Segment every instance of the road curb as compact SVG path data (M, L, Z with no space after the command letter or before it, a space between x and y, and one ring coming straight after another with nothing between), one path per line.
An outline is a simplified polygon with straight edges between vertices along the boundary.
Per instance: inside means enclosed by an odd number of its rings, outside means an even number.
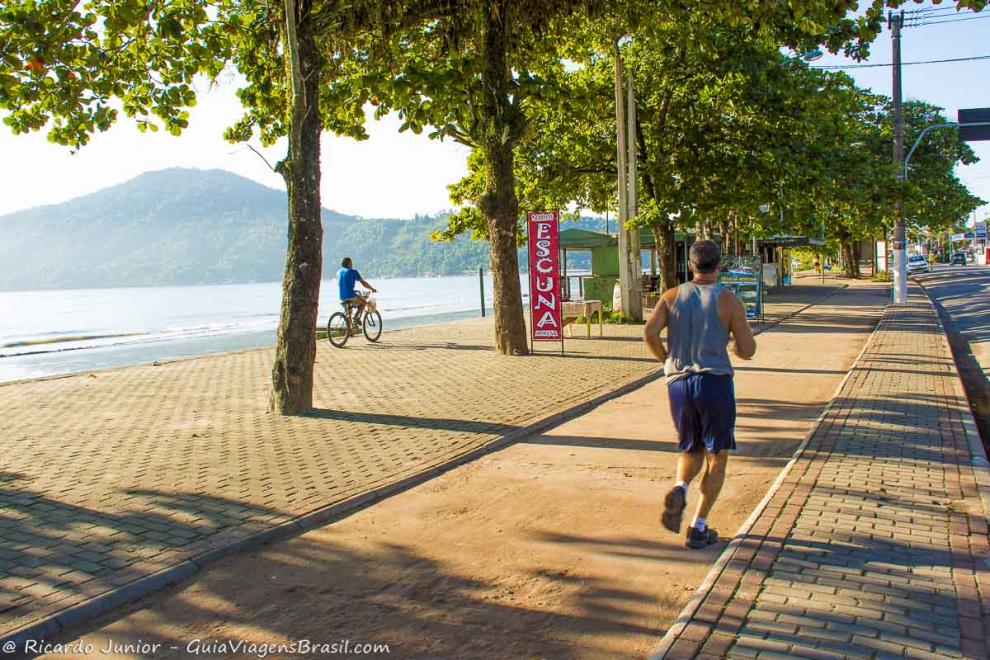
M738 530L706 575L701 584L657 645L649 655L650 660L662 660L709 594L717 581L754 525L783 483L793 467L802 456L810 440L832 408L835 400L859 365L861 359L873 342L882 324L882 316L864 343L863 347L837 386L832 397L807 432L787 463L778 475L764 496Z
M307 513L188 558L175 565L143 577L42 618L0 637L0 645L14 641L17 650L12 653L3 652L6 658L21 652L27 640L42 640L91 620L115 608L137 601L165 588L184 581L215 564L236 554L292 537L347 517L379 501L403 492L472 461L505 448L526 437L542 432L587 412L603 403L634 391L661 377L663 367L659 364L647 373L548 416L512 430L484 444L446 459L430 467L338 502L321 507ZM754 334L761 334L787 321L845 289L849 285L839 285L826 294L800 308L754 330ZM41 380L72 377L66 374ZM204 356L179 359L196 359Z
M949 340L947 331L942 318L944 308L937 304L928 290L920 280L915 280L916 284L921 288L928 303L932 308L944 343L951 358L957 377L953 380L957 394L965 404L960 412L964 430L970 452L972 466L978 494L982 503L984 511L984 516L990 523L990 463L985 448L978 432L977 425L960 375L960 366L958 360Z

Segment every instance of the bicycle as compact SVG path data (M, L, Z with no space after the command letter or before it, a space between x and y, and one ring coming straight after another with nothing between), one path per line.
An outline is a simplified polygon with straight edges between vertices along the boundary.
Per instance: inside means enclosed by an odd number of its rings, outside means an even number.
M327 325L327 338L332 345L338 348L344 347L352 334L363 333L367 341L375 343L380 339L383 325L381 314L377 310L375 298L369 294L365 297L366 301L363 317L359 320L352 318L356 306L346 301L341 303L344 311L337 311L330 316Z

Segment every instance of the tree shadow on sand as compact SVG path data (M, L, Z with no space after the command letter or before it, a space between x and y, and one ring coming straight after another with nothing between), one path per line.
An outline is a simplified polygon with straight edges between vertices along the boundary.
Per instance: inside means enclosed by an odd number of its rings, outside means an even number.
M389 644L389 653L370 654L366 657L492 658L609 656L609 649L596 647L595 636L637 637L645 653L662 632L650 626L657 595L627 588L621 575L606 579L585 577L568 571L536 570L522 576L479 579L405 546L393 543L362 543L359 547L333 541L331 530L322 530L279 545L254 551L208 571L191 584L181 585L128 608L129 618L119 612L52 640L65 642L80 636L95 643L105 635L119 642L154 639L166 642L163 652L152 657L173 658L182 656L169 646L184 648L192 637L245 639L259 643L283 643L301 638L323 643L343 640ZM607 552L624 556L649 556L664 561L678 555L631 538L604 541ZM604 543L572 537L538 534L533 539L547 543ZM96 636L88 633L109 625Z

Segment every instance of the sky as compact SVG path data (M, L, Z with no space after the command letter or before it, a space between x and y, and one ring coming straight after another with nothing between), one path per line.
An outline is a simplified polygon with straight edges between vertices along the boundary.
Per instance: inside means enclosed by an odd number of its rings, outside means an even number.
M44 132L15 135L4 125L0 125L0 216L21 209L63 201L129 180L141 173L173 167L219 168L231 171L273 188L285 189L282 177L271 171L268 164L243 144L231 144L221 138L225 129L240 117L240 104L234 94L235 86L230 81L211 88L204 84L196 106L190 110L189 126L178 138L163 131L142 133L124 116L107 132L94 134L89 143L74 154L68 148L48 142ZM325 134L322 138L322 205L343 213L367 217L391 217L406 218L451 209L446 186L465 176L468 149L451 141L441 142L398 130L400 122L393 114L376 123L369 111L368 126L369 140L361 141ZM250 143L273 165L285 156L285 140L265 149L256 138Z
M241 144L229 144L222 139L223 130L241 115L232 80L210 89L204 84L197 106L191 110L190 127L179 137L158 133L141 133L124 117L109 132L94 135L89 144L73 155L68 148L48 143L43 132L14 136L6 125L0 125L0 215L35 206L57 203L129 180L140 173L172 167L219 168L229 170L274 188L284 189L284 184L257 155ZM451 208L446 188L465 174L468 149L450 141L440 142L410 133L398 133L398 120L393 116L377 122L369 118L369 140L360 142L324 134L321 191L324 206L340 212L367 217L411 217L416 214L430 214ZM951 121L960 107L990 107L990 59L955 63L904 66L903 85L905 99L922 99L944 107ZM973 20L905 28L902 39L902 62L990 55L990 9ZM959 169L958 175L974 193L990 201L990 141L971 145L983 162ZM891 91L891 68L885 67L847 69L860 85L888 95ZM869 63L889 63L891 59L889 32L884 31L874 43ZM253 144L273 164L284 155L284 142L264 150L256 140ZM846 59L828 54L813 65L850 64ZM944 20L955 17L954 12L941 9L928 16ZM908 11L933 5L908 3ZM979 217L990 214L990 204L978 212Z

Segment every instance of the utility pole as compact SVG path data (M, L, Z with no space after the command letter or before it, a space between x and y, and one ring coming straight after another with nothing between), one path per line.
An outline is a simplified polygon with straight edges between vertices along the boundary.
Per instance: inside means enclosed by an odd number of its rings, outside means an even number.
M615 73L615 91L618 183L618 223L619 279L622 314L625 318L633 319L633 286L629 261L630 250L629 241L629 233L624 227L629 218L626 126L623 93L623 69L618 39L614 43Z
M893 131L894 137L893 158L897 173L894 215L893 249L895 265L893 276L893 303L898 304L907 303L907 275L905 229L903 214L903 190L905 176L903 172L904 154L904 125L902 101L901 66L901 30L903 26L904 11L898 13L890 12L888 16L889 25L892 31L893 115Z
M631 67L627 71L627 164L628 168L627 183L627 219L634 219L638 212L637 171L636 109L633 71ZM629 254L627 262L630 270L630 304L626 315L630 320L639 321L643 320L642 297L642 263L639 227L628 230L627 247Z

